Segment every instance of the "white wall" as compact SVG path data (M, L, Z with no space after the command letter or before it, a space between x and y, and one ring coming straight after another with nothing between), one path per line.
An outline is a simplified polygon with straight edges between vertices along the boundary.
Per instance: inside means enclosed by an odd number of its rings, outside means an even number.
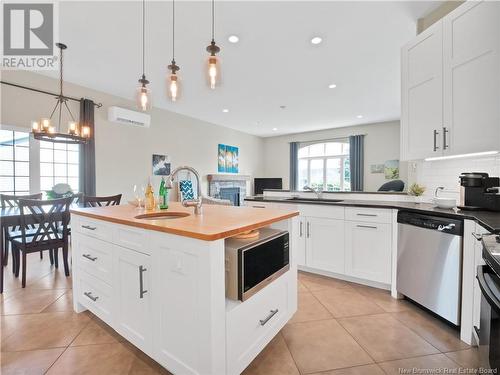
M264 139L265 151L265 177L279 177L283 178L283 186L286 190L289 185L289 142L329 139L341 137L347 137L351 135L365 134L364 191L376 191L383 183L387 182L383 174L374 174L370 173L370 164L382 164L388 160L399 159L400 151L400 125L399 121L387 122L331 129L319 131L272 137ZM407 163L400 163L400 175L402 180L407 181Z
M170 155L172 166L188 165L197 169L203 177L203 191L207 194L206 174L217 173L217 144L221 143L239 147L240 173L253 176L263 175L264 151L262 139L258 137L157 108L152 110L152 123L149 129L116 124L107 121L107 108L116 105L134 109L134 102L72 84L65 84L65 94L79 98L86 97L103 103L103 107L95 110L96 134L96 167L97 195L124 193L126 200L131 197L134 184L144 184L152 173L151 161L153 153ZM32 120L48 116L55 102L50 96L1 85L1 103L0 124L29 128ZM57 80L30 72L10 71L2 71L2 80L54 92L58 91ZM78 103L71 103L72 111L78 116ZM159 179L153 180L155 190L158 189ZM161 96L161 90L157 90L156 94Z

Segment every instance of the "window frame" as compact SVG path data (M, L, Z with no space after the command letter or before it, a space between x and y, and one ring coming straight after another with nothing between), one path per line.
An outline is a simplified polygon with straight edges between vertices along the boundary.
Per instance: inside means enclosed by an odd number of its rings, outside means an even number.
M336 154L326 155L326 144L330 143L349 144L347 137L346 139L326 140L315 142L305 142L299 145L299 153L300 149L314 145L323 144L324 152L324 156L305 156L301 157L297 155L297 165L299 165L301 160L307 160L307 179L309 186L311 183L311 161L316 160L322 160L323 164L323 177L322 179L323 191L328 192L338 192L335 190L326 190L327 186L327 169L328 160L340 160L340 191L351 191L349 182L349 190L345 190L345 164L346 160L350 159L349 153L345 154ZM303 190L303 186L298 186L298 190ZM298 173L297 176L298 179Z

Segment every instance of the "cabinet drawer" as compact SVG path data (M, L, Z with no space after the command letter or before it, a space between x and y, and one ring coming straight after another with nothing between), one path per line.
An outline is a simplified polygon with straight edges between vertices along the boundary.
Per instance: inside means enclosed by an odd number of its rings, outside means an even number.
M226 328L227 362L228 373L240 373L286 322L288 318L289 292L289 278L287 273L264 289L229 312L226 319Z
M79 290L78 301L93 313L108 324L112 325L112 287L80 269L78 273L79 283Z
M78 224L76 229L79 233L96 238L109 242L112 242L112 227L108 224L102 221L88 218L81 216L78 221Z
M138 251L150 255L146 245L146 232L142 229L138 229L130 227L124 226L116 226L114 233L114 243L119 246Z
M304 216L321 218L338 219L343 220L345 216L345 211L344 207L340 206L331 206L315 204L302 204L298 206L300 214Z
M367 208L351 207L347 207L346 210L346 220L355 221L369 222L378 223L391 223L392 219L392 209L381 209Z
M112 278L112 259L113 249L112 244L98 239L86 236L79 236L76 248L77 264L78 268L96 277L109 284L111 284Z

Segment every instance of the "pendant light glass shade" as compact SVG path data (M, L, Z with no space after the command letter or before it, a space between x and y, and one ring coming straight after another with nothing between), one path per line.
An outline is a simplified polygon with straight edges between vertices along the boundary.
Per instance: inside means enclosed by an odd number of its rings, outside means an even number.
M137 88L136 93L136 102L137 108L141 110L142 111L149 111L152 107L152 95L151 91L146 85L146 83L141 83L141 85Z
M180 98L181 94L181 86L179 78L176 73L171 73L168 78L168 85L167 89L168 97L172 100L170 101L175 102Z
M209 56L208 61L208 82L209 86L211 89L215 89L220 83L220 62L217 56Z

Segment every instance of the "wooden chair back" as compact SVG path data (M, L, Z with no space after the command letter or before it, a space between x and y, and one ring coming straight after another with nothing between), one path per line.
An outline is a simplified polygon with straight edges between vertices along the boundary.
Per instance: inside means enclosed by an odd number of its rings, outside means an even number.
M19 199L36 199L40 200L42 197L42 193L35 193L37 194L25 195L14 195L0 194L0 204L1 208L13 207L17 207Z
M83 206L86 207L97 207L110 206L119 205L121 200L122 194L117 194L119 195L110 196L106 196L100 197L83 195Z
M67 235L67 228L69 223L70 215L69 211L73 197L59 199L45 200L19 199L19 207L21 215L21 223L22 243L24 248L36 248L40 250L45 247L49 248L57 243L62 243ZM27 241L26 229L29 224L36 224L36 231L29 234L30 241ZM64 229L61 232L60 228Z

